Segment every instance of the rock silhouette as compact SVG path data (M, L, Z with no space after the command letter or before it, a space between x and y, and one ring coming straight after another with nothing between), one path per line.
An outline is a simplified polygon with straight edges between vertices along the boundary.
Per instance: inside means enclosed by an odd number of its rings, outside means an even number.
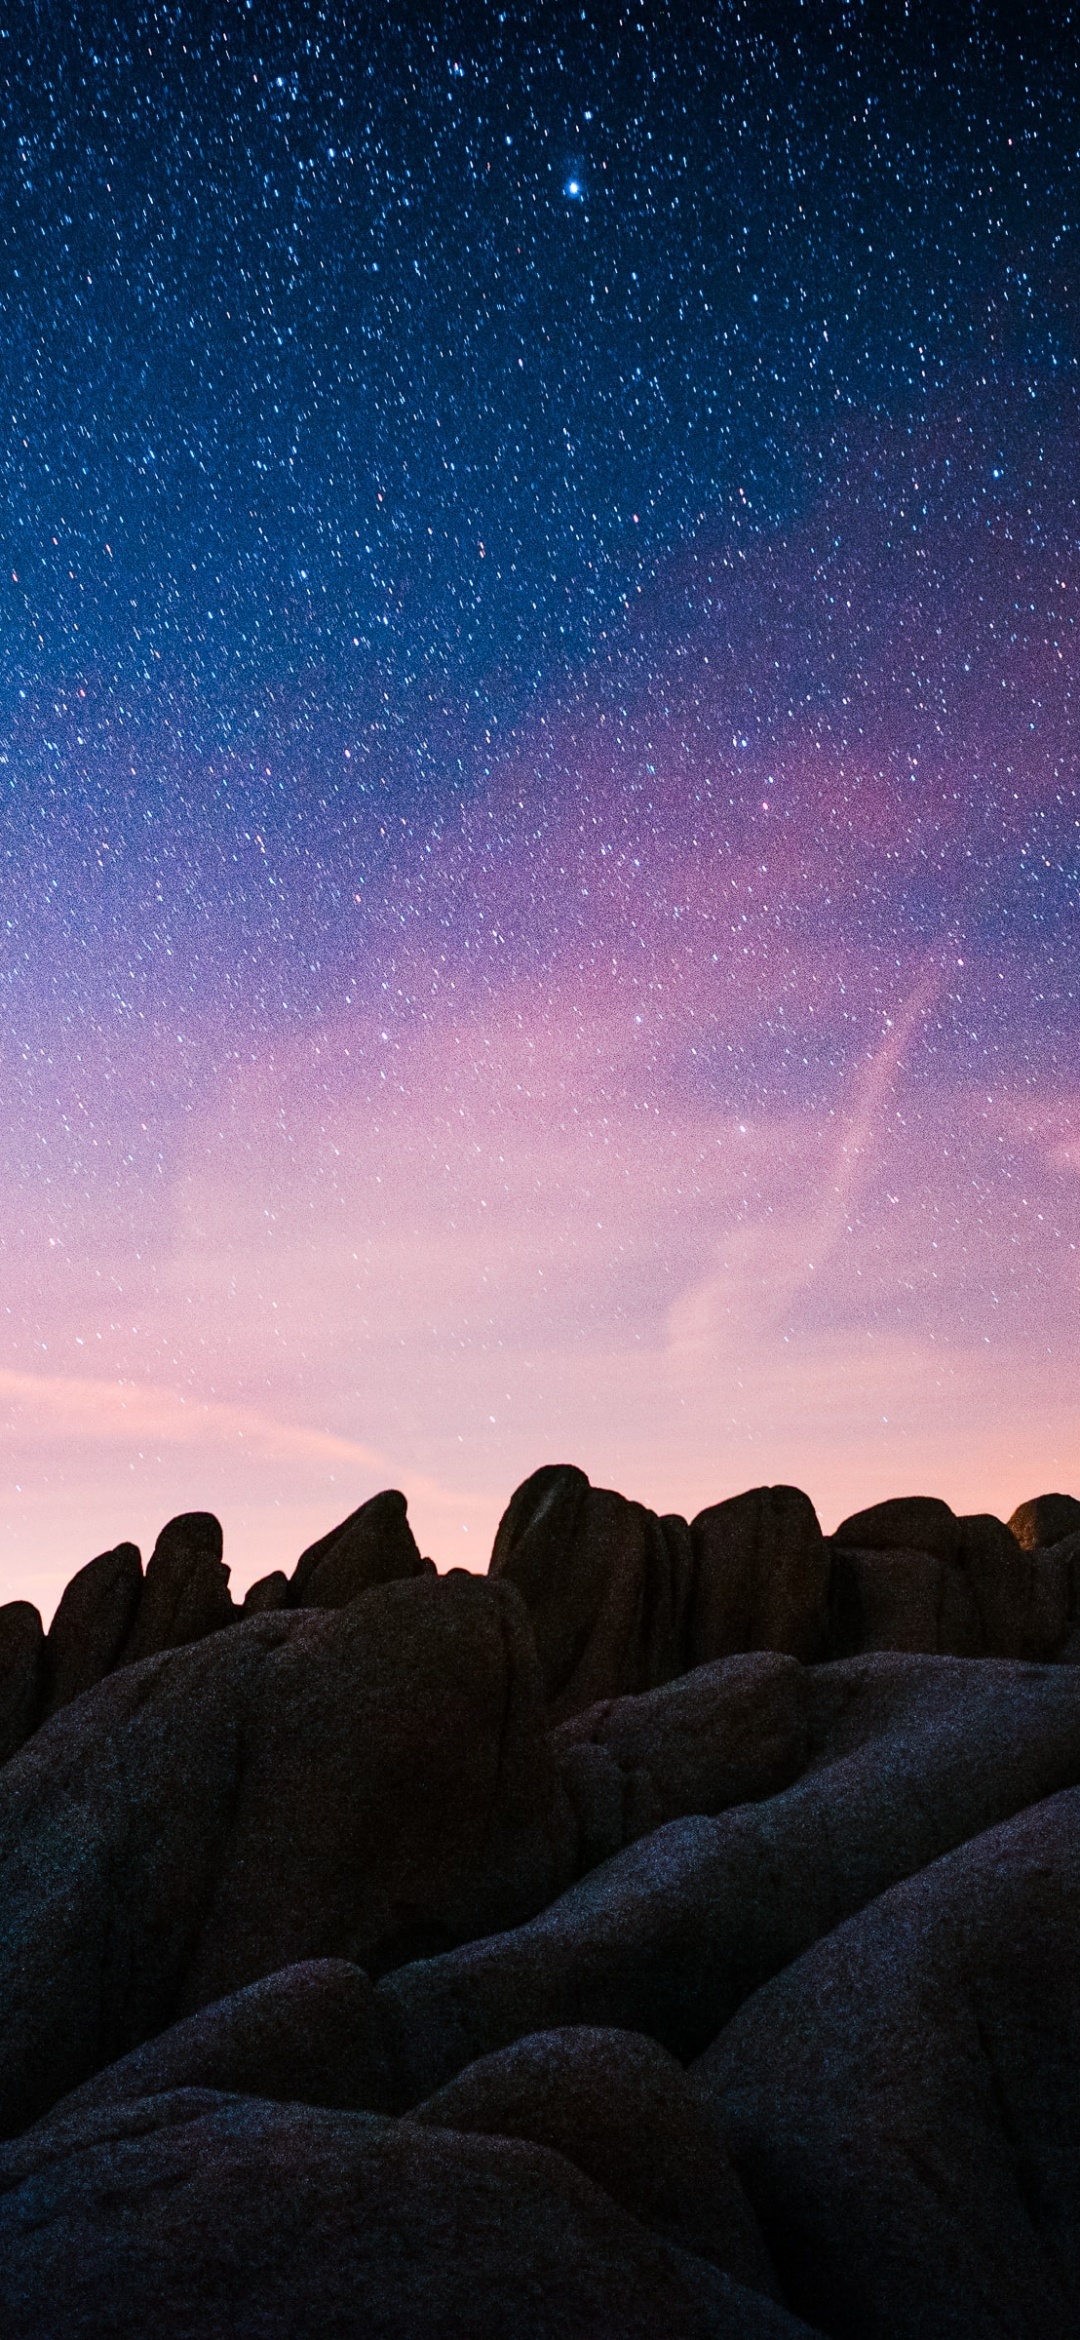
M1052 1493L1042 1495L1020 1505L1010 1518L1008 1525L1015 1538L1025 1550L1057 1544L1080 1531L1080 1501L1068 1494Z
M19 1600L0 1607L0 1763L16 1751L36 1727L43 1703L45 1643L40 1614L32 1604Z
M234 1610L228 1590L228 1572L222 1560L223 1538L219 1521L210 1513L189 1513L172 1518L160 1532L143 1579L131 1627L120 1654L125 1664L198 1640L233 1622Z
M347 1610L258 1618L192 1648L119 1670L93 1693L57 1714L6 1769L0 1821L0 1997L6 2016L0 2051L0 2133L10 2134L72 2087L179 2016L299 1959L347 1955L377 1969L533 1913L573 1874L574 1830L545 1731L537 1664L523 1611L507 1589L461 1575L377 1588Z
M292 1606L341 1607L374 1585L424 1574L425 1566L408 1523L406 1499L398 1490L387 1490L368 1501L302 1554L290 1581L289 1596Z
M800 1490L780 1485L755 1489L699 1513L689 1529L695 1564L689 1642L689 1663L697 1664L746 1650L771 1649L809 1661L825 1653L830 1560L813 1505Z
M396 1490L371 1499L233 1607L216 1519L189 1512L162 1529L144 1577L137 1548L120 1544L77 1571L46 1634L28 1602L0 1615L0 2317L5 2335L353 2340L677 2336L677 2340L1065 2340L1080 2320L1080 2023L1074 1983L1080 1916L1080 1505L1060 1494L1021 1505L1009 1524L914 1495L868 1507L825 1537L808 1498L785 1486L750 1489L686 1520L660 1516L560 1464L535 1473L510 1501L486 1579L423 1562Z
M67 1585L48 1632L46 1657L48 1680L46 1711L50 1713L102 1680L116 1664L132 1632L144 1585L141 1555L136 1545L124 1543L90 1561Z
M556 1465L539 1470L517 1490L498 1528L489 1573L515 1585L530 1612L552 1719L560 1719L601 1699L651 1689L685 1670L685 1645L694 1563L688 1527L681 1518L663 1518L612 1491L592 1488L585 1474L574 1466Z

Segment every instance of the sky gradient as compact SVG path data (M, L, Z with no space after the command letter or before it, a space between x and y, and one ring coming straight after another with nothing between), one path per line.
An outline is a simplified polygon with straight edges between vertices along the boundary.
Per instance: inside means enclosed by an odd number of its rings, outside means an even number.
M804 1485L828 1527L865 1501L916 1490L1003 1514L1045 1487L1080 1488L1080 812L1075 673L1080 556L1077 125L1068 11L828 7L198 8L8 10L1 50L2 563L0 567L0 1596L52 1605L76 1565L184 1507L218 1511L238 1592L382 1485L398 1484L438 1565L482 1565L511 1488L542 1461L567 1460L661 1509L687 1512L762 1480Z

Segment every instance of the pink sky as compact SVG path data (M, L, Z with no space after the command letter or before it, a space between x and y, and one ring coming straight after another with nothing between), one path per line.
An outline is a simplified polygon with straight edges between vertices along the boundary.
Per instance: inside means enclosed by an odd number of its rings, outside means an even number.
M826 1110L741 1110L705 1102L660 1069L718 1009L730 969L700 977L692 957L651 1024L645 992L590 970L586 1013L569 973L541 999L525 984L463 1011L447 1005L382 1043L370 1020L350 1017L217 1082L181 1120L159 1191L124 1208L121 1182L103 1186L100 1212L23 1187L4 1209L8 1346L0 1376L4 1428L3 1593L51 1609L73 1568L120 1537L149 1548L164 1517L183 1507L218 1511L237 1593L386 1483L404 1488L419 1541L440 1564L484 1568L497 1519L515 1484L541 1462L564 1458L655 1507L687 1512L764 1480L805 1485L827 1528L863 1502L916 1489L1005 1515L1028 1494L1078 1481L1080 1100L925 1080L927 1030L946 971L925 959L897 972L895 996L857 1070L840 1079Z

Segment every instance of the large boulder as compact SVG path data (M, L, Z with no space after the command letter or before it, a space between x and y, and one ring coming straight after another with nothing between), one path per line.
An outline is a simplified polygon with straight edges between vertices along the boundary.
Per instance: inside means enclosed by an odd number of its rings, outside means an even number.
M568 1464L542 1467L515 1492L498 1528L490 1564L490 1576L513 1583L528 1609L539 1652L551 1717L555 1723L603 1699L646 1691L685 1670L687 1625L694 1565L687 1523L677 1517L663 1518L610 1490L592 1488L584 1472Z
M1080 2006L1080 1791L1073 1789L1033 1808L928 1867L840 1927L750 1999L695 2066L694 2079L709 2093L774 2250L789 2298L836 2336L874 2334L876 2340L1006 2340L1072 2340L1080 2299Z
M835 1530L832 1539L833 1545L869 1551L922 1551L945 1561L957 1561L960 1542L960 1523L948 1505L938 1497L910 1496L888 1499L847 1517Z
M823 1654L829 1585L829 1555L812 1502L799 1489L783 1485L754 1488L697 1514L689 1530L696 1565L686 1661L693 1666L740 1652L772 1650L809 1662Z
M121 1669L45 1725L0 1776L0 2133L12 2133L65 2092L179 2017L297 1960L344 1956L377 1970L518 1921L542 1907L573 1873L576 1834L547 1739L536 1654L514 1591L459 1573L373 1589L343 1610L257 1617L195 1646Z
M1068 1494L1048 1493L1024 1502L1012 1514L1008 1525L1018 1543L1026 1550L1058 1544L1080 1530L1080 1500Z
M369 1977L354 1961L328 1958L300 1962L270 1974L172 2024L59 2099L46 2116L49 2125L102 2107L192 2087L340 2108L389 2110L392 2094L388 2059L392 2050Z
M122 1654L125 1665L198 1640L231 1624L236 1614L228 1590L228 1570L222 1559L223 1542L220 1522L210 1513L181 1514L166 1523L158 1537L146 1571L134 1617Z
M372 1586L422 1575L432 1566L422 1559L407 1519L406 1497L397 1490L386 1490L361 1505L349 1517L305 1550L296 1565L288 1590L292 1606L341 1607Z
M1070 1623L1071 1575L1067 1553L1023 1546L1012 1531L992 1514L964 1516L959 1522L961 1533L959 1561L979 1615L981 1647L985 1655L1043 1662L1059 1655Z
M763 2240L726 2150L720 2128L705 2098L689 2083L680 2064L653 2041L633 2032L576 2026L529 2037L468 2067L409 2117L423 2125L522 2138L559 2152L643 2223L672 2242L709 2259L750 2289L776 2296L776 2281Z
M829 1653L835 1660L878 1650L969 1657L980 1655L982 1644L979 1611L971 1588L961 1568L939 1555L920 1548L889 1547L861 1549L838 1544L834 1550L830 1592ZM1029 1654L1010 1650L1009 1655Z
M46 1712L50 1714L104 1678L116 1664L132 1630L143 1587L142 1557L137 1546L127 1541L97 1556L76 1573L65 1589L48 1631L46 1657L47 1687Z
M266 1614L292 1606L289 1577L281 1570L274 1570L251 1584L242 1604L242 1616L247 1617Z
M33 1604L19 1600L0 1606L0 1764L7 1762L33 1732L39 1720L43 1700L45 1639L40 1614Z
M714 1814L737 1804L760 1800L788 1786L808 1761L810 1705L807 1674L791 1658L763 1653L715 1661L641 1696L602 1702L559 1725L552 1737L561 1774L580 1824L579 1866L584 1870L670 1819L690 1813Z
M809 1760L805 1774L783 1792L719 1815L674 1820L608 1860L526 1924L385 1976L375 1993L398 2043L394 2101L404 2109L477 2058L532 2032L578 2022L644 2031L683 2059L699 2052L750 1992L869 1900L978 1832L1080 1777L1080 1709L1072 1669L879 1655L809 1670Z
M806 2340L806 2329L774 2302L731 2281L713 2265L651 2232L557 2152L521 2139L472 2135L373 2116L193 2089L52 2122L0 2152L0 2316L6 2340L70 2334L88 2340L319 2340L554 2340L655 2340L660 2333L696 2340Z

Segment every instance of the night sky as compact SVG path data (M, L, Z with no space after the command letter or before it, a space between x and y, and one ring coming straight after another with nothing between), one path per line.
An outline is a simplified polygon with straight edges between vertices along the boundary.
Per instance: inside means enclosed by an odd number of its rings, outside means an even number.
M485 1565L493 1523L517 1480L550 1459L682 1512L764 1480L805 1485L828 1527L858 1503L916 1490L1001 1513L1045 1487L1080 1489L1080 796L1075 685L1080 519L1076 10L843 5L369 7L16 5L0 26L0 485L0 1411L2 1596L53 1602L74 1566L184 1507L219 1511L238 1591L384 1484L399 1484L438 1564Z

